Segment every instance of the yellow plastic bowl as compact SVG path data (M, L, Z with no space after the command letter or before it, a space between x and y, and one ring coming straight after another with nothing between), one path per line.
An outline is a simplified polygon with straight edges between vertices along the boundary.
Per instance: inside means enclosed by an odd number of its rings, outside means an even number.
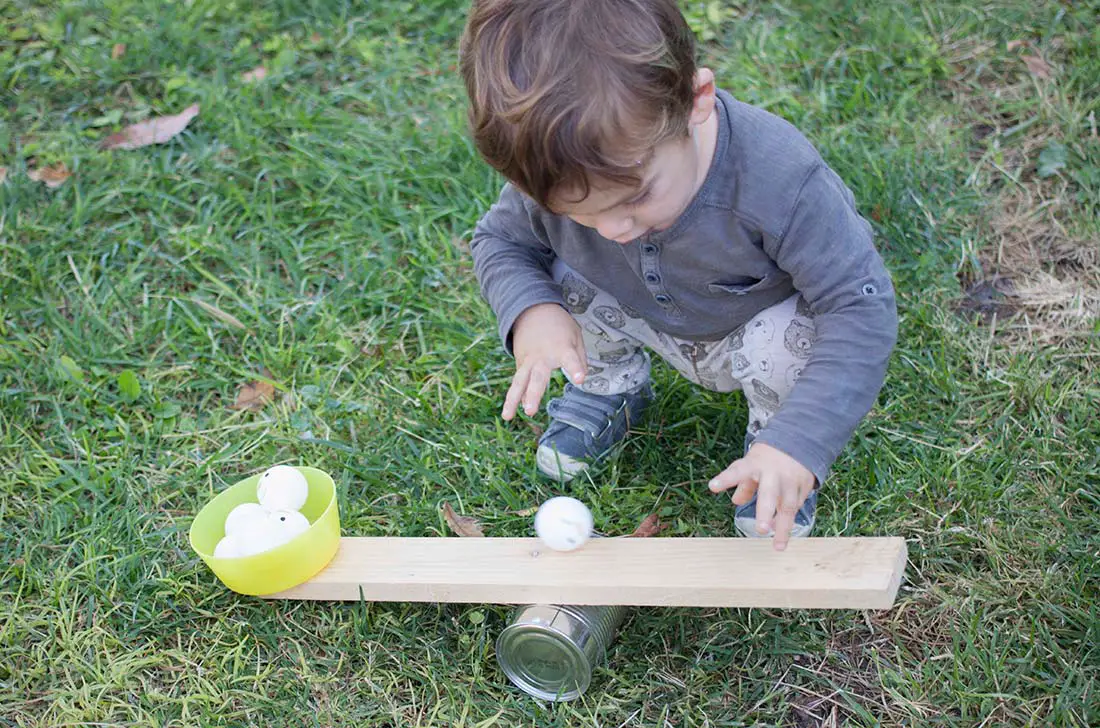
M254 596L270 595L306 582L326 567L337 551L340 540L339 512L334 482L327 473L310 467L297 467L308 481L309 493L301 512L310 522L310 528L287 543L260 554L237 558L217 558L213 556L214 549L224 534L225 519L233 508L245 502L257 502L256 487L262 473L258 473L231 486L208 503L195 517L189 532L190 545L225 586L238 593Z

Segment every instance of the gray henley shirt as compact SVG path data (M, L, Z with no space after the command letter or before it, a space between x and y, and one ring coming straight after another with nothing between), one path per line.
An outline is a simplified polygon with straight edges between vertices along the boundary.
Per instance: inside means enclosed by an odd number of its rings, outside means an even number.
M561 291L548 272L555 256L638 313L656 330L692 341L720 340L757 314L799 291L815 315L816 341L809 360L788 398L755 440L782 450L805 466L823 483L834 461L878 396L897 334L896 303L890 276L873 244L872 228L856 209L854 196L797 128L776 116L718 91L718 134L715 153L703 185L677 221L668 229L652 232L625 245L604 238L595 230L549 212L509 184L477 225L470 245L483 295L496 314L504 347L511 352L511 331L518 314L536 303L562 303Z

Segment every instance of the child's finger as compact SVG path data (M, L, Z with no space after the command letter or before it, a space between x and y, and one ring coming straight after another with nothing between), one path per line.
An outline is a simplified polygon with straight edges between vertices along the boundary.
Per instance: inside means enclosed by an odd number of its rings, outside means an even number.
M711 491L716 493L721 492L748 482L755 482L755 468L742 458L735 461L723 471L710 480L708 486Z
M796 515L805 498L798 485L793 483L786 483L782 486L781 503L776 517L775 538L774 546L776 550L784 550L787 545L790 533L793 529Z
M798 508L797 506L789 506L785 499L776 514L775 525L774 546L775 550L784 550L787 546L790 534L794 525L794 521Z
M779 487L776 475L768 470L760 474L756 506L756 529L759 534L767 534L772 531L774 527L775 515L779 505Z
M754 496L758 488L757 480L752 479L744 480L738 485L730 501L735 505L739 506L744 505L750 502Z
M572 384L579 385L583 382L587 372L586 356L574 349L569 349L563 357L562 368Z
M545 368L540 365L536 365L532 369L523 399L525 413L529 416L533 416L537 413L549 381L549 375Z
M502 411L502 418L507 421L513 419L523 396L527 388L530 372L529 367L521 367L517 371L507 392Z

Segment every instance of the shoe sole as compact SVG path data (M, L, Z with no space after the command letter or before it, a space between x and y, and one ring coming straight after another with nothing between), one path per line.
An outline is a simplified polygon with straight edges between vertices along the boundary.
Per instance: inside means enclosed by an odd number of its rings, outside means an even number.
M735 528L741 535L750 538L771 538L774 533L762 534L756 531L756 518L735 517ZM792 538L804 538L809 536L813 528L814 520L807 524L794 524L790 536Z
M589 463L572 458L547 447L539 447L536 454L536 464L541 473L551 479L567 482L588 468Z

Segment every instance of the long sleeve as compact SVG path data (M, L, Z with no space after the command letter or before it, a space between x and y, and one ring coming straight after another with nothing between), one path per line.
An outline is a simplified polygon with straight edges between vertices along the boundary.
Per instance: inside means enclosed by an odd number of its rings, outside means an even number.
M516 319L525 309L540 303L562 303L560 287L553 282L549 271L555 255L545 240L545 232L536 218L528 209L521 193L511 185L506 184L498 200L476 225L470 246L475 265L475 272L483 295L497 316L499 332L506 351L511 352L511 332Z
M815 315L816 339L811 357L786 401L755 440L775 447L802 463L823 483L832 464L876 399L883 383L888 362L897 338L897 319L895 295L888 271L873 245L870 225L857 213L852 194L829 168L821 163L807 175L792 208L786 228L777 236L764 235L764 250L787 272Z

